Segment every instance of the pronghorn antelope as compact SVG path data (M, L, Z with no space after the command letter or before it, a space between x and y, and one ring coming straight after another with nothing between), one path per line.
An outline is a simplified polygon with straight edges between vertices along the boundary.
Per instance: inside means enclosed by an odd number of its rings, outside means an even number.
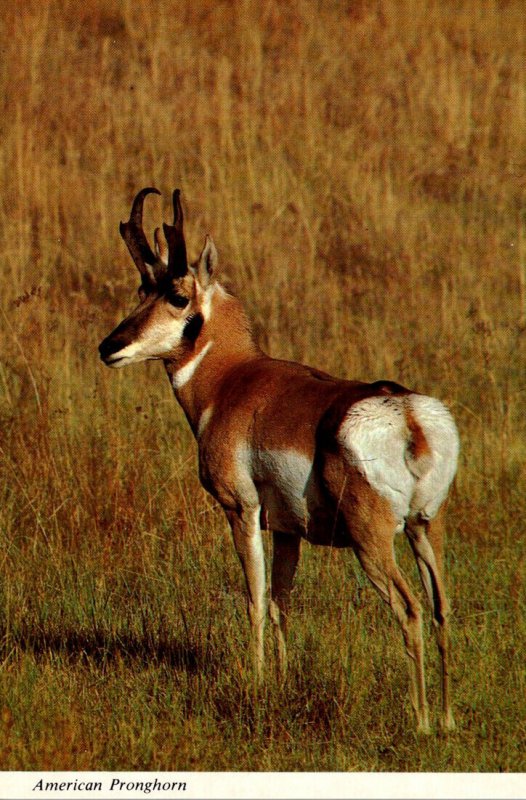
M367 576L400 622L410 669L410 692L419 731L429 730L424 668L421 609L394 558L394 535L406 531L433 615L441 661L442 725L450 730L454 725L449 695L448 640L448 607L443 578L443 521L445 500L456 470L459 441L455 424L448 410L438 400L410 391L391 381L368 383L338 379L311 367L268 357L255 343L243 306L216 281L217 251L208 235L196 264L188 265L183 230L183 216L178 189L173 193L174 223L155 230L155 253L149 245L141 224L144 198L157 189L145 188L136 195L128 222L120 224L120 232L141 275L140 303L99 346L101 358L110 367L122 367L149 359L162 359L176 397L185 413L198 444L200 477L204 487L219 501L229 521L246 580L249 619L252 628L257 674L262 675L264 655L263 634L266 614L264 557L261 528L273 530L270 616L276 635L280 673L286 669L286 631L289 600L302 539L321 545L353 548Z

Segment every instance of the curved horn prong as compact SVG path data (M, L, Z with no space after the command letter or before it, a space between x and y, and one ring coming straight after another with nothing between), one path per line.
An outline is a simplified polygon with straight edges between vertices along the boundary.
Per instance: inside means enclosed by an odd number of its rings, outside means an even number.
M183 213L180 198L180 189L175 189L173 193L174 221L173 225L163 224L163 229L168 245L168 271L172 278L181 278L185 276L188 270L187 256L183 230Z
M174 212L174 226L180 227L182 233L184 219L182 207L180 200L180 189L175 189L172 196Z
M158 189L151 187L145 187L136 196L133 202L128 222L120 222L120 232L139 271L145 280L151 282L155 282L154 274L153 270L149 269L146 265L152 267L157 264L158 260L152 250L143 231L142 222L143 206L145 197L151 193L160 194Z

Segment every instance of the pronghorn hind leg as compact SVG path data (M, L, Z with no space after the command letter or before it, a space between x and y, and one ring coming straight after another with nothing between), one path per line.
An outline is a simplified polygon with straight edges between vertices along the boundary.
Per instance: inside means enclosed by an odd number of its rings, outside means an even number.
M265 569L264 552L259 519L260 507L248 509L237 512L229 512L227 516L231 526L235 548L241 563L245 578L247 591L247 609L250 623L254 661L257 681L261 682L264 671L264 630L266 613L265 590Z
M357 547L356 552L362 566L368 577L386 603L390 606L401 627L409 666L410 680L410 697L417 719L418 732L429 733L428 707L426 696L421 611L419 603L413 595L406 581L396 563L392 549L392 543L381 552L379 548Z
M385 602L390 606L401 627L409 666L410 688L411 701L416 715L418 732L429 733L429 719L426 695L421 610L418 601L412 593L395 560L394 541L397 522L389 501L371 488L367 481L357 470L349 469L349 465L337 455L326 453L324 471L325 485L343 517L357 556L367 576Z
M441 661L442 719L442 726L444 730L449 731L454 730L455 726L450 697L449 652L449 605L445 590L443 576L443 540L444 536L443 507L433 520L427 521L412 520L406 524L406 532L413 550L423 585L432 611L437 643Z
M277 648L279 677L283 680L287 670L287 661L286 638L290 595L299 558L301 538L297 535L273 531L273 555L272 564L271 587L270 618L273 624Z

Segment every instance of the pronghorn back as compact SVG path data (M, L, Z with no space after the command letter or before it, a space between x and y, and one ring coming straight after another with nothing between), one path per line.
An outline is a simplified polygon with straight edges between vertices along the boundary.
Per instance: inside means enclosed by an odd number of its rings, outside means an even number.
M410 672L410 693L420 731L428 728L420 605L395 561L393 542L395 534L405 532L412 548L435 623L442 670L442 725L449 729L454 726L449 693L448 640L448 607L443 578L443 511L456 470L459 446L458 434L451 414L440 401L407 389L391 381L362 382L340 379L302 364L274 359L263 353L255 341L242 305L217 282L217 251L209 236L196 264L188 265L183 230L183 215L178 189L173 194L174 222L155 232L155 250L151 249L141 225L144 198L156 189L143 189L134 199L129 221L121 224L121 233L141 276L138 307L100 344L101 357L108 366L119 367L153 358L163 361L174 392L198 441L200 481L224 508L247 582L247 603L252 632L257 676L262 676L264 660L265 570L261 529L273 530L273 554L270 611L278 646L280 675L284 674L287 662L285 641L291 589L303 539L315 544L352 548L374 587L393 611L402 629Z

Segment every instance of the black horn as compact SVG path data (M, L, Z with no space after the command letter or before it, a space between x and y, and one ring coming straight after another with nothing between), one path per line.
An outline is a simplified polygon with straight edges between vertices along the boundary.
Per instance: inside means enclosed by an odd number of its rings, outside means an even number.
M148 187L142 189L136 196L132 205L129 221L120 223L120 232L139 271L146 282L155 282L155 273L153 268L158 265L158 260L152 250L144 233L142 225L143 206L145 197L150 193L161 194L156 188ZM151 267L153 269L148 269L147 265Z
M173 225L163 224L163 229L168 245L168 272L172 278L181 278L185 276L188 270L187 256L183 230L183 213L180 198L180 189L175 189L173 193L174 221Z

